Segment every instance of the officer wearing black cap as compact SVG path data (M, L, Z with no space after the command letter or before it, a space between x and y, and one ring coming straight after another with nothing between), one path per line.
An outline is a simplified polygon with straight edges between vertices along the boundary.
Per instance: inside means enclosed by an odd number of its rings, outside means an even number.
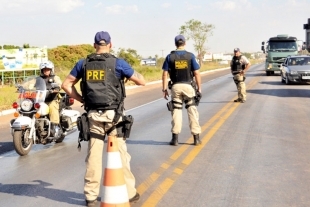
M171 95L173 108L171 112L172 116L172 140L170 141L170 145L178 146L178 135L181 131L182 125L182 111L183 103L185 103L185 107L187 110L189 122L191 133L194 139L194 145L200 145L201 143L199 136L201 132L201 128L199 124L199 115L196 106L194 98L196 96L197 90L201 95L201 79L199 69L200 67L196 60L194 54L188 52L184 49L185 45L185 39L183 35L179 35L175 37L175 45L177 49L171 52L166 58L162 68L163 69L162 80L162 90L164 94L164 98L168 100L168 86L167 81L168 73L170 77ZM193 86L195 84L197 88L196 90Z
M240 50L239 48L235 48L234 51L234 55L231 62L230 61L231 70L235 84L236 84L238 92L238 97L234 102L246 103L246 86L244 81L245 79L245 73L249 68L251 65L249 61L245 56L241 55Z

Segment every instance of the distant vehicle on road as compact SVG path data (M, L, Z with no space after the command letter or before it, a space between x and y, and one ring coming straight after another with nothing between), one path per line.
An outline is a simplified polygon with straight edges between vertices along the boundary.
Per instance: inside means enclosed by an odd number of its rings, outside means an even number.
M301 40L297 40L297 38L295 37L290 36L286 35L278 35L275 37L270 37L268 41L262 43L261 49L266 55L265 71L267 76L271 75L275 73L275 71L280 71L280 68L285 59L288 55L297 55L300 48L298 44L298 42L302 42Z
M308 55L295 55L293 56L289 56L287 57L282 65L280 73L281 73L281 81L282 83L286 83L287 85L294 82L305 83L310 83L310 56Z

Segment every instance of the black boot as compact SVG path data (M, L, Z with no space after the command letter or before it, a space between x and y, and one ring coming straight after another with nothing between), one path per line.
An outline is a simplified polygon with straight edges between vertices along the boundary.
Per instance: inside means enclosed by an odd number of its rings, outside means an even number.
M177 146L178 144L178 134L172 134L172 140L170 141L170 145L172 145Z
M199 134L195 134L197 135L194 135L194 145L196 145L196 146L201 144L201 141L199 137Z

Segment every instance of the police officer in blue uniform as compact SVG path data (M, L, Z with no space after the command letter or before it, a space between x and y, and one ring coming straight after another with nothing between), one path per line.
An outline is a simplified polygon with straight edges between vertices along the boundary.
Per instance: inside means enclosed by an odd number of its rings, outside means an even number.
M117 58L109 53L112 45L109 33L105 31L101 31L96 33L94 40L95 53L88 55L86 59L79 60L64 81L62 87L69 96L83 103L88 116L90 135L87 158L86 156L86 172L84 180L84 192L87 206L95 206L100 189L102 173L102 158L105 135L112 136L116 136L123 166L123 170L130 202L135 202L139 200L140 196L135 187L135 178L130 169L130 156L127 151L126 140L122 137L118 137L118 130L111 128L121 122L123 116L119 112L123 113L123 103L125 96L125 92L124 79L126 78L138 85L145 85L145 81L142 75L136 72L125 60ZM81 79L81 89L82 95L78 93L75 84Z
M175 42L176 50L172 51L166 58L162 68L163 69L162 78L162 90L165 99L168 99L168 73L170 77L171 95L173 109L171 110L172 118L172 138L169 144L174 146L178 145L178 135L181 131L182 125L182 108L184 103L187 110L190 129L194 139L194 145L200 145L201 143L199 136L201 132L201 128L199 124L199 116L198 111L196 107L195 98L197 92L201 94L201 78L199 70L200 67L196 60L195 56L191 53L186 51L185 48L186 41L184 35L179 35L175 37Z

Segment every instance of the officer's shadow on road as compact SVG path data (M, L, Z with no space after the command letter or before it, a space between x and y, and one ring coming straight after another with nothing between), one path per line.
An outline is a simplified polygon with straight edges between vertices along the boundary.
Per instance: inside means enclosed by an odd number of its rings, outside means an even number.
M126 143L129 144L138 145L136 144L147 145L167 145L168 142L160 142L152 140L130 140L130 138L126 140Z
M262 76L266 76L266 74L264 73L260 73L259 71L259 73L255 71L256 72L249 72L251 71L245 73L247 74L244 76L249 77L253 77Z
M146 145L161 145L170 146L169 142L170 142L170 138L169 137L169 141L163 142L160 142L152 140L128 140L130 139L126 140L127 145L128 144L132 144L137 145L137 144ZM178 142L179 145L193 145L193 143Z
M201 101L201 102L199 102L199 105L198 108L199 108L199 106L203 105L203 104L210 104L210 103L228 103L232 101L209 101L209 102L204 101L203 102ZM200 104L201 104L201 105Z
M249 93L263 95L271 96L284 97L288 97L305 98L309 98L310 96L310 90L306 89L289 89L286 88L282 89L253 89L247 90L248 95Z
M10 142L0 142L0 155L7 152L14 150L14 146L12 142L12 141Z
M282 85L284 84L279 81L262 81L258 83L261 83L259 84L272 85Z
M284 82L283 84L280 80L278 81L263 81L259 82L260 84L273 85L284 85ZM290 83L290 85L301 86L301 87L304 86L309 86L309 83L299 83L295 82L297 83Z
M83 205L85 205L84 196L84 195L79 193L62 190L57 189L49 188L52 184L39 180L34 180L31 182L36 182L39 184L4 184L0 183L0 192L3 193L15 195L33 197L33 198L40 197L46 198L52 200L59 202L75 205L85 206Z

